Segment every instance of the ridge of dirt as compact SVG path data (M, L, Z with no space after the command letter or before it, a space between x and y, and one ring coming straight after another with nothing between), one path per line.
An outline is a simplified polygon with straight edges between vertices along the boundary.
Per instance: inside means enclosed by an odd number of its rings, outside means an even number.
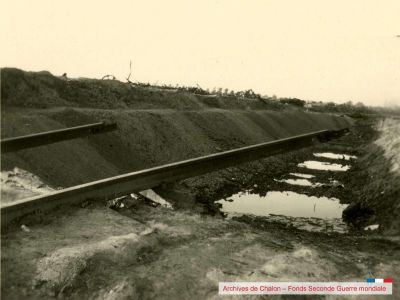
M351 163L355 166L351 175L327 173L318 177L326 184L332 177L346 183L343 189L334 186L313 189L312 193L339 197L343 202L351 203L357 193L365 188L357 179L364 175L370 143L376 136L369 123L364 129L362 122L354 125L349 135L337 141L216 172L157 189L160 194L171 200L174 210L141 200L131 205L112 209L101 203L87 202L79 206L59 209L44 218L26 219L1 235L1 296L8 299L151 299L156 297L167 299L216 299L218 281L359 281L366 277L391 277L397 283L400 279L400 240L382 236L382 231L361 233L309 232L253 216L231 219L222 218L214 201L239 189L246 188L258 193L289 188L283 184L274 182L290 172L299 171L297 164L312 156L313 151L340 149L341 153L354 154L362 158ZM1 168L8 172L16 166L32 173L51 187L68 186L170 162L321 129L336 129L352 125L355 121L345 117L292 110L272 111L268 105L256 102L229 103L230 99L210 98L153 90L134 90L121 82L92 80L63 80L45 72L35 73L2 69L2 84L2 138L105 120L118 122L118 131L3 155ZM382 157L387 165L375 171L386 172L389 163L382 152L375 151L375 166ZM290 188L305 193L305 187ZM394 289L395 297L400 298L398 289Z
M335 129L347 126L352 122L347 119L329 115L313 114L297 111L272 112L267 110L248 111L244 110L226 110L170 111L95 110L72 108L52 110L25 109L18 111L2 109L2 136L7 137L16 136L74 126L101 121L115 121L118 125L117 131L87 137L2 155L2 170L10 170L17 166L38 176L48 185L66 187L154 166L263 142L326 128Z
M136 86L115 80L105 80L81 78L75 79L68 79L64 77L57 77L46 71L38 72L28 72L13 68L1 68L2 83L1 96L2 100L1 104L2 108L7 107L49 108L61 106L70 107L113 109L154 109L158 108L183 110L190 109L215 108L240 109L268 109L281 110L286 106L264 99L240 99L229 96L210 96L198 95L184 91L173 91L150 87Z

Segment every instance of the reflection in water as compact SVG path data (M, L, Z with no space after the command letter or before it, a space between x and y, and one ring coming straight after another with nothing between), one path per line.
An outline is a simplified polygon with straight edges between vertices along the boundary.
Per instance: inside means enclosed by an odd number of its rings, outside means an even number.
M343 154L327 153L314 153L313 155L317 157L321 157L333 159L341 159L345 160L356 159L357 157L355 156Z
M315 177L315 175L300 173L289 173L289 174L297 177L309 179Z
M320 183L313 183L307 179L288 179L276 180L275 178L275 181L280 182L282 182L294 185L305 186L315 187L322 186L322 184Z
M228 214L228 217L244 214L251 214L259 216L278 215L282 215L294 217L319 218L342 218L342 211L348 206L340 204L338 199L332 198L310 196L293 192L282 192L274 191L272 192L268 192L266 196L261 196L257 194L251 194L247 192L238 193L230 197L226 200L222 199L215 202L222 204L222 211Z
M342 219L337 218L331 219L309 218L292 217L279 215L274 215L266 217L269 221L276 222L284 224L289 224L294 227L298 229L315 232L324 232L326 233L331 232L344 233L348 232L347 226Z
M318 170L322 170L339 171L346 171L351 167L347 165L335 164L334 164L326 162L314 161L306 161L297 165L300 167L301 167Z

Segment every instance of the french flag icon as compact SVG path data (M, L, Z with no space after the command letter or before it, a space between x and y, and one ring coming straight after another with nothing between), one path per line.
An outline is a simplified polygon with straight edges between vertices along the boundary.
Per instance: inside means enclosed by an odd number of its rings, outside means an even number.
M366 281L368 283L391 283L394 281L390 278L367 278Z

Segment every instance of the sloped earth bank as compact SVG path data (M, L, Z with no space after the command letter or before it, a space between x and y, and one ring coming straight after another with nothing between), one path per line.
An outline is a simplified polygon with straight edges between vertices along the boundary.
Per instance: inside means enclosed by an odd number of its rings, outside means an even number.
M10 170L17 166L34 174L53 187L66 187L124 173L194 157L323 129L337 129L349 126L352 122L349 118L325 114L307 113L292 108L273 110L276 106L258 99L240 99L225 97L206 99L202 96L189 93L163 91L136 87L116 81L102 80L63 80L46 72L35 73L12 69L2 69L2 122L1 137L10 137L102 121L113 121L118 123L118 131L26 150L15 154L7 154L2 157L2 170Z
M2 298L7 299L49 299L54 298L89 299L217 299L218 281L363 281L365 277L393 277L395 297L400 297L397 287L400 272L398 222L392 215L398 213L398 183L392 169L398 142L389 142L397 138L394 125L377 123L384 130L380 136L373 128L375 120L358 120L349 135L335 141L299 151L262 160L157 188L156 192L172 203L173 209L158 205L142 197L121 199L118 204L85 202L78 207L62 208L45 217L33 216L2 232ZM136 97L121 111L114 107L100 109L86 106L94 105L97 91L107 94L116 89L114 83L95 82L96 90L87 82L75 82L71 91L61 82L46 73L41 76L13 73L2 106L2 136L11 136L82 124L103 119L118 121L119 128L117 132L62 143L2 156L2 180L7 188L3 196L14 197L72 185L168 162L324 128L339 128L353 122L346 118L293 111L272 112L258 107L238 107L234 110L212 108L207 103L189 99L203 105L189 108L134 108ZM244 190L260 194L272 191L291 191L316 196L334 197L350 205L346 215L350 225L346 234L323 228L318 232L297 229L292 223L271 218L245 215L229 219L223 218L218 201ZM341 162L352 166L347 172L306 170L298 165L306 160L333 161L313 155L322 151L358 156L355 160ZM289 178L291 173L304 173L316 175L310 180L326 184L319 187L296 186L277 181ZM65 97L73 93L79 98L89 97L89 104L73 106ZM140 105L172 105L172 100L163 99L167 102L141 101ZM378 231L364 231L364 226L379 223ZM121 105L115 96L112 105ZM21 174L30 180L15 179ZM43 102L46 110L36 106ZM334 179L344 185L331 184ZM78 92L83 86L86 93Z

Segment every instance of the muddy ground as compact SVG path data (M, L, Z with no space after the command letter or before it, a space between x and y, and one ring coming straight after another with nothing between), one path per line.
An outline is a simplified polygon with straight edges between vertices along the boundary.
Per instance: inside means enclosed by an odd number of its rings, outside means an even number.
M158 187L155 191L172 203L173 209L158 205L142 197L122 199L123 206L96 202L86 202L79 206L59 209L49 215L26 218L3 231L1 242L1 294L4 299L217 299L218 281L362 281L367 277L394 278L394 298L400 298L397 283L400 279L400 249L398 211L399 181L396 166L399 124L371 119L345 120L341 117L292 111L279 112L253 110L248 108L230 112L225 108L216 111L204 106L188 111L173 111L158 107L156 111L132 109L125 113L114 108L98 110L73 106L64 99L71 97L72 90L65 90L61 81L54 89L51 77L45 74L47 92L42 87L44 79L36 83L37 89L32 88L32 78L25 78L18 92L8 89L8 99L1 116L16 123L4 122L2 133L7 135L58 126L120 114L123 121L122 134L106 136L105 141L115 146L104 149L100 139L90 139L66 146L77 156L77 163L84 167L78 177L70 178L80 167L73 164L74 155L54 152L64 150L53 145L52 151L39 153L28 152L2 158L2 171L10 171L16 165L40 177L46 186L66 186L115 174L130 168L135 169L196 154L203 154L309 131L324 125L334 126L353 124L350 134L332 142L190 179L175 184ZM215 202L243 190L265 195L269 191L295 191L310 195L334 197L350 205L346 213L348 232L340 233L323 226L319 232L298 229L291 223L263 217L247 216L226 219ZM333 152L358 156L355 160L341 162L352 166L348 172L306 171L317 176L314 180L327 185L315 188L295 186L273 180L287 178L289 173L306 173L297 164L314 158L314 152ZM38 97L45 101L47 96L59 92L56 103L45 102L47 107L28 108L22 98L31 88L37 93L29 98L29 105L39 105ZM380 224L377 231L364 231L365 225ZM79 151L92 158L94 163L86 162L78 155ZM134 163L126 163L127 153L134 153ZM344 187L329 185L332 179L339 181ZM73 83L75 89L85 87L85 83ZM62 166L62 155L72 166ZM190 135L197 134L198 147ZM119 159L115 147L120 147L122 155ZM136 105L134 96L127 105ZM167 139L177 143L168 147ZM136 133L141 140L133 142ZM69 104L72 108L57 107ZM113 105L119 105L117 96ZM109 94L109 89L100 89Z

